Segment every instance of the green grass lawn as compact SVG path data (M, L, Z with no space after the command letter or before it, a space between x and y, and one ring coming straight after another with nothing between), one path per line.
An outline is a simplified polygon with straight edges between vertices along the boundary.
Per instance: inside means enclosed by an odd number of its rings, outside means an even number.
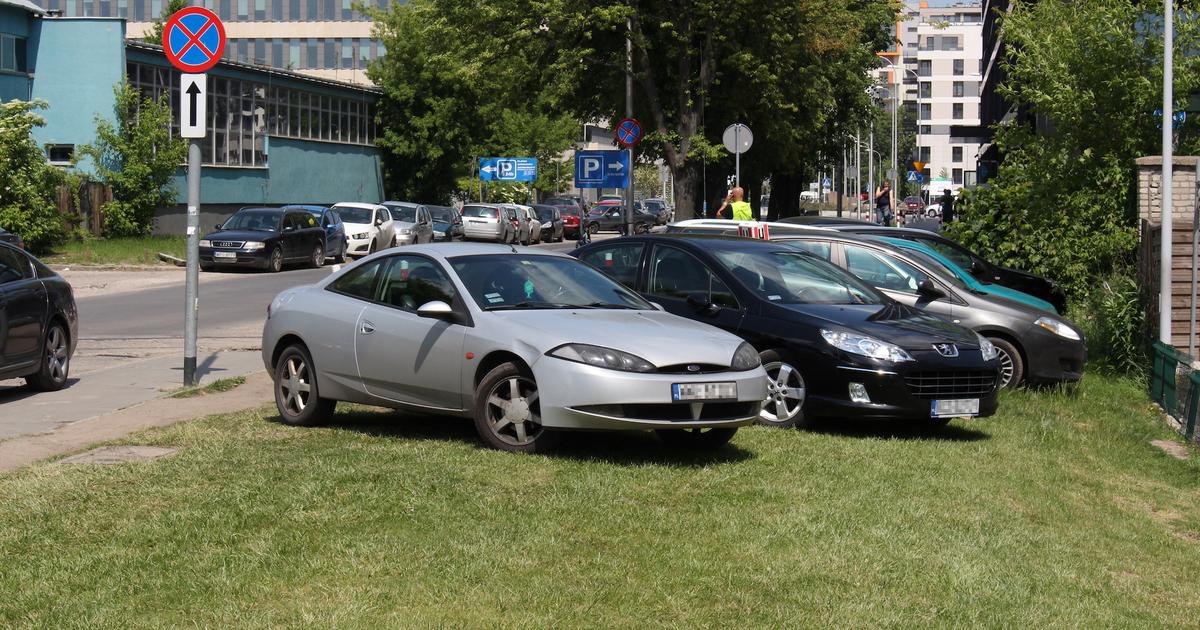
M277 424L270 409L155 429L125 442L182 447L175 458L107 467L38 465L0 478L0 627L215 627L712 626L888 626L1135 627L1197 624L1200 611L1200 464L1173 460L1146 443L1168 435L1138 385L1092 375L1074 392L1020 392L1004 396L999 416L928 433L891 430L887 425L843 423L812 432L746 429L725 449L710 455L671 452L647 435L577 434L552 456L517 456L481 448L468 422L408 416L361 408L343 408L334 426L304 430Z
M157 255L161 251L177 257L184 257L186 248L186 236L152 236L141 238L109 238L84 241L70 241L58 247L50 254L40 257L44 263L59 265L168 265L158 260Z
M189 398L203 396L215 393L220 393L232 390L245 383L245 377L241 376L218 379L204 386L192 387L185 387L169 396L173 398Z

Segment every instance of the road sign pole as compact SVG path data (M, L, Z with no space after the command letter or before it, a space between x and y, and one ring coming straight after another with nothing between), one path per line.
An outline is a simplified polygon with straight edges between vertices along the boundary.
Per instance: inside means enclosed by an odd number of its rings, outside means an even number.
M740 126L736 126L734 132L735 141L734 144L738 149L735 153L735 186L740 186L740 156L741 152L740 147Z
M200 140L194 138L188 141L187 204L187 243L185 317L184 386L193 386L197 384L196 372L197 358L198 277L199 221L201 155Z
M632 44L631 33L632 29L631 20L627 17L626 47L626 119L633 118L633 91ZM630 170L625 194L626 206L626 235L634 234L633 223L634 190L633 155L633 143L627 145Z

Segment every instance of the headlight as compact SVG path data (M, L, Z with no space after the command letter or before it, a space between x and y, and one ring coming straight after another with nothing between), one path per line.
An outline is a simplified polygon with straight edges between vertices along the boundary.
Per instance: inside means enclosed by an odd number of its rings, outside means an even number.
M841 350L857 355L894 362L913 361L912 357L904 350L898 346L875 339L871 337L854 333L834 331L821 329L821 335L827 343Z
M546 354L550 356L604 368L632 372L651 372L656 367L644 359L628 353L612 349L585 344L568 344L557 347Z
M552 227L552 222L545 222L541 224L542 229L543 228L548 229Z
M982 357L985 361L989 361L995 359L999 356L999 352L996 346L986 338L977 334L978 340Z
M203 239L199 241L199 247L206 247L211 248L211 241L206 239Z
M1065 323L1051 317L1040 317L1033 323L1037 326L1039 326L1063 338L1075 341L1079 341L1081 337L1076 331Z
M264 242L253 241L249 241L244 243L244 250L249 251L255 251L263 249L265 246Z
M759 354L750 344L743 342L736 351L732 359L730 366L733 371L744 371L753 369L757 367L761 364Z
M446 233L442 231L435 231L433 236L440 238L444 237Z
M358 234L354 234L350 237L355 240L364 240L368 238L369 234L370 233L360 233Z
M412 231L411 229L399 229L395 232L400 235L411 235Z

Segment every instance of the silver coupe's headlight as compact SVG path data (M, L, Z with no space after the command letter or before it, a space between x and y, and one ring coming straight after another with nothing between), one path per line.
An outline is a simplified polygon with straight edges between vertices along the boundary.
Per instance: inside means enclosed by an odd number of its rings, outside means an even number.
M898 346L864 335L849 332L821 329L821 335L827 343L841 350L857 355L894 362L902 362L914 360L907 352Z
M263 249L265 246L265 242L253 241L249 241L244 243L244 250L249 251L255 251Z
M198 246L200 247L204 247L209 248L213 245L211 245L211 241L206 239L200 239Z
M978 340L982 356L985 361L989 361L995 359L999 356L999 351L995 345L986 338L977 334Z
M736 350L730 365L731 369L737 371L744 371L753 369L757 367L761 364L759 354L750 344L743 342Z
M1075 330L1063 322L1051 317L1042 316L1033 323L1063 338L1075 341L1079 341L1081 337Z
M649 372L655 370L655 366L638 356L618 350L585 344L565 344L550 351L546 354L554 357L604 368L632 372Z
M363 240L368 239L369 233L362 233L354 234L350 237L355 240Z

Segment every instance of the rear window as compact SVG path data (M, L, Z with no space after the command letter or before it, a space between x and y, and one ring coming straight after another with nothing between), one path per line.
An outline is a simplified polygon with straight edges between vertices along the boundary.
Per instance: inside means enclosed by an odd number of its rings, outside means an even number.
M463 208L462 216L466 218L497 218L497 209L492 207L482 206L472 206L470 205Z

